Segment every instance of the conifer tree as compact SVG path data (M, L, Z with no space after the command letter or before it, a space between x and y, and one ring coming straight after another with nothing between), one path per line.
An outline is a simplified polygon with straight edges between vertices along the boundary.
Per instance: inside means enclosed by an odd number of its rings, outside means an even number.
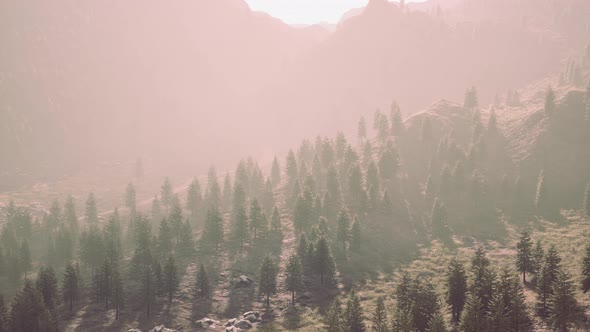
M23 288L15 296L11 303L9 331L13 332L46 331L56 331L55 323L51 314L45 306L42 294L33 284L30 280L26 280Z
M325 323L327 332L343 332L347 331L345 327L344 320L344 315L342 311L340 299L336 298L333 302L329 310L326 315Z
M430 319L430 320L428 324L428 332L448 332L448 330L443 316L440 312L436 314Z
M367 130L366 121L364 117L362 115L358 123L358 130L357 128L358 137L360 141L364 140L367 136Z
M196 298L209 298L211 292L211 288L209 282L208 275L204 265L201 263L198 270L197 274L196 283L194 291Z
M151 310L155 301L157 290L155 279L154 272L151 266L147 266L143 268L141 282L141 295L143 303L146 307L146 312L148 319L151 315Z
M379 173L382 179L386 181L393 180L397 173L399 166L399 155L397 150L390 141L385 146L380 155L379 160Z
M219 248L219 244L223 239L224 232L223 225L223 220L220 212L218 207L214 206L209 208L207 215L207 218L203 234L204 239L211 242L215 244L216 252Z
M37 276L36 285L37 289L41 292L44 301L45 307L49 309L53 309L57 303L58 284L54 269L50 266L45 267L41 267Z
M94 193L91 192L88 196L86 203L86 222L89 224L95 224L98 222L97 207L96 199Z
M288 187L292 187L293 183L294 184L298 177L299 172L297 163L294 152L290 150L287 157L286 162L286 172L288 184Z
M351 290L344 315L344 319L345 321L344 325L346 330L352 332L364 332L366 329L364 322L364 317L359 298L356 294L355 289Z
M349 240L350 236L350 219L348 215L344 209L339 214L338 221L337 240L339 244L342 251L346 251L346 245Z
M451 307L452 321L454 323L458 323L465 304L467 288L467 278L464 267L456 258L453 258L447 270L446 279L447 277L447 292L446 303Z
M517 245L517 261L516 263L518 270L522 275L523 283L526 283L526 273L532 273L533 271L532 242L529 233L526 231L522 231L520 239Z
M27 276L27 272L31 270L32 265L32 261L30 249L28 241L24 239L21 244L18 261L19 263L19 271L20 271L25 274L25 280Z
M112 282L112 302L115 312L115 319L119 319L120 309L124 309L125 303L125 292L123 282L119 270L117 266L113 267Z
M201 186L199 180L196 178L194 178L187 189L187 195L186 206L189 212L190 219L193 224L198 220L199 214L202 207L202 203Z
M259 294L266 297L266 305L270 307L270 296L276 294L277 290L277 285L276 280L278 271L273 261L270 256L266 256L263 261L262 265L260 269Z
M507 305L504 300L504 297L499 293L495 293L490 302L490 308L487 319L487 325L489 331L509 331L509 316L507 316Z
M350 249L355 252L359 252L361 247L361 229L359 220L358 216L355 216L351 228L351 232Z
M127 185L126 189L125 198L125 204L126 206L129 210L129 218L131 221L135 219L137 209L136 206L136 190L133 184L131 182Z
M192 228L188 219L183 224L183 226L180 237L180 242L177 247L177 251L179 255L185 258L190 258L194 253L194 243L193 232Z
M171 182L169 178L165 177L164 181L161 187L160 194L161 202L164 207L165 207L167 213L173 201L173 191Z
M240 242L240 247L242 250L244 241L248 238L248 218L245 207L241 205L235 208L234 215L234 219L232 233L234 239Z
M486 323L485 316L485 312L483 308L483 305L479 297L474 294L469 294L466 303L465 308L462 314L460 327L461 331L472 332L485 331Z
M536 284L538 278L541 271L541 268L543 263L544 255L545 255L541 240L537 240L534 248L532 251L532 257L531 261L532 273L534 276L533 283Z
M561 268L556 275L556 279L552 287L553 291L549 301L549 319L556 330L563 332L568 331L569 326L579 318L580 314L580 310L577 302L575 298L575 288L569 274Z
M257 231L264 226L263 225L263 218L262 214L263 214L257 199L253 199L255 200L252 200L249 212L249 219L250 229L253 231L254 237L255 242L257 238Z
M392 133L393 135L398 137L402 135L405 131L405 125L404 125L402 117L400 108L397 102L395 101L394 100L391 106L391 112L390 116L391 120L391 127Z
M281 177L280 166L277 158L275 157L274 157L272 166L271 171L271 181L274 186L277 186L280 182Z
M65 303L67 303L71 312L73 305L79 298L80 294L80 286L79 277L75 269L74 265L71 263L66 266L66 268L63 279L62 286L62 297Z
M231 179L229 174L228 172L224 178L223 193L223 194L222 202L223 210L226 211L231 207L231 201L233 193L232 190Z
M182 211L179 200L177 195L174 195L171 204L171 208L169 217L168 217L170 229L171 229L176 245L178 245L180 238L180 234L182 227L183 220Z
M330 283L333 282L335 270L333 257L329 248L328 242L324 236L318 240L315 251L315 260L314 264L316 272L320 274L320 282L323 286L325 279Z
M152 265L153 259L151 248L152 244L152 234L150 220L140 214L139 213L135 222L135 236L134 234L135 246L132 261L133 270L139 274L138 277L144 276L144 268Z
M274 206L274 208L271 217L271 231L276 235L282 238L283 233L282 232L282 223L280 214L279 210L277 206Z
M295 293L301 290L303 286L303 281L302 268L301 261L297 254L292 254L289 258L285 270L286 275L285 280L285 287L287 291L291 293L291 304L294 308L295 304Z
M373 330L380 332L389 332L389 325L387 316L387 312L384 301L384 297L380 296L377 300L377 304L372 319Z
M159 199L157 195L156 195L152 201L151 211L152 221L156 222L161 221L162 217L163 217L161 208L161 204ZM132 235L134 233L134 229L131 227L128 229L128 233ZM133 224L131 223L130 223L130 227Z
M158 253L161 257L167 257L172 251L172 243L173 235L169 225L166 219L162 219L160 223L159 231L158 236L158 241L157 245Z
M163 278L164 288L166 293L168 297L169 303L172 303L172 299L174 294L178 289L179 285L179 280L177 268L175 261L173 256L169 256L164 267L163 274Z
M64 205L64 218L65 222L69 229L76 238L79 231L78 219L76 214L76 210L74 198L70 195L69 195Z

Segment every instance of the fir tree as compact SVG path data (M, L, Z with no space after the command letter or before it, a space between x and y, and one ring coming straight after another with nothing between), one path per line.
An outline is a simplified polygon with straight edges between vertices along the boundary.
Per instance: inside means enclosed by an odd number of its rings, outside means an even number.
M189 212L191 222L195 223L198 219L200 210L198 210L202 208L202 203L201 188L199 180L196 178L194 178L187 189L187 195L186 206Z
M248 218L245 207L241 205L234 209L234 219L232 233L234 239L240 242L240 248L243 248L243 243L248 237Z
M8 330L12 332L47 331L56 331L55 324L49 310L45 307L43 297L41 293L33 284L30 280L27 280L22 289L15 296L11 304L9 329Z
M172 251L172 243L173 235L169 225L166 219L161 220L159 230L157 247L158 245L158 254L162 257L167 257Z
M130 220L134 220L136 215L137 210L136 207L136 190L133 184L131 182L127 185L126 189L125 198L125 204L126 206L129 210L129 216Z
M295 293L301 290L303 286L303 282L302 267L301 262L299 258L296 254L292 254L289 258L285 270L286 275L285 280L285 287L288 292L290 292L291 298L291 304L294 308L295 304Z
M20 271L25 274L25 280L27 276L27 272L31 270L32 264L32 259L29 244L27 240L26 239L22 241L20 249L18 261L19 265L19 271Z
M118 267L114 267L112 277L112 302L115 312L115 319L119 319L120 309L124 309L125 303L125 292L123 282Z
M316 247L315 254L315 260L314 264L316 272L320 274L320 282L323 286L325 279L330 283L333 282L335 270L334 269L334 262L333 257L329 248L326 238L323 237L318 240Z
M196 298L209 298L211 292L211 288L209 282L208 275L204 265L201 263L198 270L197 274L196 283L194 291Z
M377 304L372 318L373 330L380 332L389 332L389 325L387 315L387 311L385 307L384 298L385 297L381 296L377 300Z
M282 229L282 223L280 214L279 210L277 206L275 206L272 213L271 218L271 230L274 234L280 238L282 238L283 234Z
M170 214L168 219L170 228L175 240L177 246L180 239L180 234L182 227L183 220L182 211L177 195L174 195L174 198L171 204L171 209Z
M341 247L341 250L344 251L346 250L346 245L350 237L350 219L348 215L344 209L339 214L338 221L337 240Z
M216 252L219 248L219 244L223 239L224 230L223 227L223 220L218 207L214 206L208 209L206 224L203 233L203 238L215 244Z
M516 263L518 270L522 275L523 283L526 283L526 273L533 273L533 266L532 259L533 261L532 252L532 242L529 233L526 231L522 231L520 239L517 245L517 261Z
M231 179L229 173L227 173L224 179L223 191L223 195L222 202L223 210L226 211L231 207L231 201L233 193L232 190Z
M367 136L367 129L366 122L365 118L361 116L361 117L358 123L358 128L357 133L358 131L358 137L360 141L364 140Z
M443 316L440 313L436 313L430 320L428 324L428 332L447 332L448 330Z
M70 194L66 200L64 207L64 218L65 222L69 229L76 238L79 231L78 219L76 213L75 200Z
M543 265L544 253L545 255L544 250L542 244L540 240L537 240L534 248L532 251L531 267L533 272L532 273L534 276L533 283L536 284L538 278L541 271L542 263Z
M504 297L499 293L495 293L490 302L490 310L488 314L487 321L488 331L509 331L509 318L507 315L507 305L504 300Z
M273 162L271 170L271 181L274 186L278 185L280 182L281 177L280 166L278 161L276 157L273 160Z
M164 180L160 190L161 203L163 204L166 209L166 213L168 211L172 203L173 199L173 192L172 185L170 180L167 176Z
M253 199L255 200L252 200L249 212L249 219L250 229L253 230L254 238L255 241L257 238L257 231L259 231L263 226L263 217L262 215L263 213L261 209L257 199Z
M180 242L177 247L177 251L179 255L185 258L190 258L194 253L194 243L193 232L192 228L188 219L183 224L182 230L180 236Z
M277 290L277 285L276 280L278 271L273 261L270 256L266 256L263 261L260 271L259 290L259 294L266 297L266 305L270 307L270 296L276 294Z
M575 287L568 273L560 269L557 274L556 279L553 285L553 291L549 301L549 319L555 329L563 332L568 331L569 326L579 318L580 314L580 310L577 302L575 298Z
M360 305L360 301L354 289L350 293L349 299L348 299L344 316L344 325L346 330L352 332L364 332L366 329L364 322L364 316Z
M453 258L447 270L447 292L446 303L451 307L452 321L454 323L458 323L465 304L467 288L467 278L464 267L456 258Z
M294 184L298 177L299 171L298 172L298 167L294 152L290 150L287 157L286 162L286 172L288 184L288 187L292 187L293 183Z
M326 315L325 323L327 332L343 332L347 331L344 324L344 317L341 306L340 300L337 297L333 302L329 310Z
M80 286L79 277L75 269L74 265L70 263L66 267L63 279L62 286L62 297L65 303L67 303L71 312L73 305L79 298L80 294Z
M146 312L148 319L151 315L151 310L155 301L157 290L155 279L154 272L151 266L147 266L143 268L141 282L141 294L142 300L146 308Z
M172 299L174 294L178 289L179 285L179 281L177 267L173 256L169 256L164 267L163 274L163 278L164 288L166 293L168 297L169 303L172 303Z
M49 309L53 309L57 303L58 284L54 269L49 266L47 267L41 267L37 276L36 285L37 288L42 294L45 306Z
M361 247L361 229L359 220L358 216L355 216L354 220L351 227L351 235L350 246L351 250L355 252L359 252Z
M402 136L405 131L405 125L404 125L402 117L400 108L397 102L393 100L391 107L390 115L391 121L390 119L392 134L395 136Z
M95 224L98 222L97 207L96 199L94 193L91 192L88 196L86 203L86 222L89 224Z
M469 332L474 332L485 331L486 324L485 317L485 312L481 300L474 294L470 294L467 298L465 308L462 314L460 327L462 331Z

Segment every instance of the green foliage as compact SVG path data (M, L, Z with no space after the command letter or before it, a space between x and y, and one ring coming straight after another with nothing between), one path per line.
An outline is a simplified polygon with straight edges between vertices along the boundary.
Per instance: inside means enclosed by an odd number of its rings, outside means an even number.
M320 283L323 285L325 281L330 285L334 283L335 273L335 265L334 260L327 241L325 237L321 237L317 242L314 253L315 254L314 259L313 266L316 273L320 274Z
M360 220L359 220L358 216L355 216L352 224L351 229L350 249L354 252L359 252L361 248L361 243L362 239L361 232Z
M460 327L461 331L472 332L485 331L486 323L485 313L482 302L479 297L474 294L470 294L467 298L465 308L462 314Z
M342 311L340 299L336 298L333 302L328 312L327 313L325 318L326 332L343 332L347 331L345 326L344 315Z
M300 291L303 287L303 281L302 268L301 261L297 254L292 254L288 259L285 269L285 275L286 273L285 282L285 288L291 295L291 305L294 306L295 304L295 292Z
M223 241L224 232L223 221L219 208L213 205L208 211L205 226L202 237L206 242L215 244L215 249L218 250L219 248L219 243Z
M50 266L45 267L41 267L38 273L36 283L36 287L42 294L45 306L49 309L52 309L56 306L58 298L58 284L54 269Z
M86 222L89 224L94 224L98 223L97 204L96 199L94 193L91 192L88 196L87 200L86 201Z
M251 203L249 213L249 220L250 228L253 232L255 242L256 241L258 233L266 228L264 224L265 220L262 210L257 199L253 199Z
M125 204L129 211L130 220L134 220L136 215L137 210L136 205L136 190L133 184L131 182L127 185L126 189L125 198Z
M79 276L73 264L69 263L66 267L62 283L62 297L65 303L67 303L71 312L74 303L79 300L80 294L80 283Z
M346 305L346 309L344 313L344 324L345 330L352 332L364 332L366 329L364 322L364 317L360 301L354 289L350 293L349 298Z
M169 178L165 177L162 185L160 191L161 202L167 210L168 209L169 209L172 203L173 199L173 190L171 182Z
M167 294L170 303L172 303L172 299L174 294L178 289L179 285L179 278L176 264L173 256L169 256L164 266L163 273L163 281L165 293Z
M204 265L201 263L198 270L197 274L195 287L194 292L196 298L209 298L211 291L211 287L209 281L208 275Z
M276 157L273 160L273 162L271 172L271 181L274 186L278 185L280 183L281 177L280 166L278 161Z
M387 316L387 311L385 306L384 297L380 296L377 300L377 304L373 315L371 321L372 321L373 329L378 332L389 332L389 324Z
M181 257L186 258L191 258L195 251L194 244L193 231L188 219L183 223L182 230L180 236L180 241L177 247L177 252Z
M115 310L115 319L119 319L119 313L121 309L124 309L125 305L125 291L122 278L119 270L117 266L113 267L112 280L112 303Z
M454 323L458 323L466 301L467 285L467 276L463 265L455 258L453 258L446 272L447 288L447 292L446 303L451 307L452 321Z
M266 297L266 302L267 306L270 306L270 296L276 294L277 290L277 284L276 280L278 272L278 270L275 264L270 256L266 256L264 259L260 269L259 290L259 294Z
M43 297L40 291L33 285L31 281L27 280L23 288L15 296L11 304L10 317L10 326L9 331L18 332L41 331L57 331L57 329L54 318L49 310L45 307Z
M195 223L199 218L200 209L202 208L202 203L201 186L199 180L196 178L194 178L187 189L187 193L186 206L189 212L191 222Z
M346 251L346 245L350 238L350 219L346 211L342 210L339 214L338 219L337 240L339 244L342 251Z
M143 303L146 307L146 312L148 319L151 315L151 310L155 302L156 297L157 293L157 289L155 277L154 272L152 266L145 266L141 272L141 282L140 293Z
M533 273L533 261L532 242L529 233L526 231L522 231L520 239L517 245L517 259L516 264L518 271L522 273L523 279L523 283L526 283L526 273Z
M180 239L180 234L182 227L183 222L182 209L178 200L178 196L175 195L172 201L171 205L171 209L168 220L169 220L169 225L173 235L176 241L176 244L178 244Z
M557 274L552 288L553 288L552 294L549 300L549 319L555 329L561 331L568 331L568 327L580 317L580 309L575 297L575 287L568 273L560 269Z

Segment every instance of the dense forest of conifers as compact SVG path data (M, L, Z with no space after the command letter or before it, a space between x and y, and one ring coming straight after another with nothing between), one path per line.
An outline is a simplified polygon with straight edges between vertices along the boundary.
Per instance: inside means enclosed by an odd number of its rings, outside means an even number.
M577 176L578 186L559 186L551 149L543 150L545 163L532 175L513 166L493 107L483 121L477 100L477 90L468 89L463 106L446 105L445 111L468 115L466 123L452 129L440 125L439 114L425 113L403 122L399 107L394 101L388 114L377 111L371 119L376 138L370 140L367 121L362 117L354 143L339 133L334 139L318 137L314 142L305 140L298 149L290 151L282 163L276 157L267 175L252 158L239 163L232 176L228 173L221 182L215 168L209 170L206 189L196 178L185 191L176 191L168 178L155 196L150 209L143 209L136 203L136 187L130 182L124 192L124 209L99 214L96 197L90 192L85 202L83 217L79 219L76 199L70 196L64 202L54 201L44 217L34 219L27 208L9 203L0 237L0 279L5 297L0 297L0 331L57 331L64 327L64 318L83 301L96 301L120 318L139 304L148 318L158 304L175 299L187 264L198 262L192 301L204 303L215 294L221 273L231 271L232 279L244 274L254 280L261 300L267 302L278 293L288 293L291 305L296 307L299 293L337 289L350 290L344 299L333 293L330 309L323 312L326 331L448 331L524 331L532 329L531 318L535 315L562 332L586 318L573 294L590 289L590 246L578 261L583 280L572 280L571 272L562 268L559 248L533 242L526 228L530 218L560 219L560 208L577 209L590 217L590 185L586 185L589 173ZM447 269L444 299L438 295L427 276L403 274L394 293L383 295L395 301L395 308L387 308L380 297L374 312L363 312L362 303L355 291L367 276L379 273L389 274L414 257L418 246L435 240L450 245L457 238L473 238L477 241L502 238L505 221L523 229L513 267L493 268L480 245L469 264L454 259ZM559 137L565 126L583 142L590 142L590 85L586 93L568 94L560 104L550 87L546 93L543 117L549 121L548 132ZM534 306L525 303L523 288L532 288L538 296ZM286 235L295 235L296 243L288 249L284 242ZM222 253L229 253L229 262L221 262Z

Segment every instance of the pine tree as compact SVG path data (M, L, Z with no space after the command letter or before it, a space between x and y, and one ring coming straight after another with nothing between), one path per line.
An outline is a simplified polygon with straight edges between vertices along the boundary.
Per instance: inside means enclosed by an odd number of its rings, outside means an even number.
M465 304L467 288L467 278L464 267L456 258L453 258L447 270L447 292L446 303L451 307L452 319L452 323L458 323L460 319Z
M315 255L314 270L320 274L320 282L323 286L325 279L330 283L333 282L335 270L334 269L334 261L327 241L325 237L323 237L318 240L315 251Z
M460 327L462 331L469 332L474 332L485 331L486 324L485 317L485 312L481 301L475 294L470 294L467 298L465 308L462 314Z
M509 318L507 315L507 306L502 295L503 294L495 293L490 302L490 310L487 319L488 331L508 331L509 323L510 323Z
M125 198L125 204L126 206L129 210L129 218L130 220L134 220L136 215L137 210L136 205L136 190L133 184L131 182L127 185L126 189Z
M70 195L66 200L64 207L64 219L67 226L74 236L77 237L79 230L78 219L76 214L76 210L74 198Z
M448 330L445 322L444 317L441 313L436 313L430 320L428 324L428 329L427 327L428 332L447 332Z
M271 170L271 181L274 186L277 186L280 182L281 177L280 166L277 158L275 157L274 157Z
M188 218L183 224L182 230L180 236L180 242L177 247L177 251L180 256L184 258L189 258L193 255L195 250L194 245L193 231Z
M290 189L297 179L299 174L298 167L294 152L290 150L287 157L286 162L286 172L288 184L288 186Z
M36 285L37 289L41 292L44 301L45 307L49 309L53 309L57 303L58 284L54 269L50 266L46 267L41 267L37 276Z
M354 289L350 293L349 299L348 299L344 316L344 325L346 330L352 332L364 332L366 329L364 322L364 317L360 303L360 301Z
M0 332L8 332L9 330L9 325L8 318L9 320L7 306L5 302L4 297L1 293L0 295Z
M542 263L543 265L544 253L545 255L544 250L542 244L540 240L537 240L537 241L534 248L532 252L531 267L533 272L532 273L534 276L533 283L536 285L538 279L541 271Z
M563 332L568 331L568 327L580 317L580 309L575 298L575 288L569 274L565 271L560 269L557 274L556 279L553 285L553 293L549 300L549 319L555 329Z
M223 195L222 202L223 210L226 211L230 208L232 203L231 202L233 192L232 191L231 178L229 174L230 173L227 173L224 179L223 191Z
M43 330L50 331L56 331L55 325L49 311L44 304L43 296L30 280L26 280L24 286L15 296L11 304L10 317L10 326L9 331L14 332L20 332L39 331Z
M263 214L257 199L253 199L255 200L252 200L249 212L249 219L250 229L253 230L254 238L255 242L257 238L257 231L264 226L263 225L263 219L262 214Z
M157 194L152 201L151 212L152 220L155 222L160 221L163 217L161 208L160 199L159 201ZM127 230L129 234L133 234L134 231L132 227L131 227ZM131 223L130 223L130 227L133 224Z
M405 131L405 126L402 119L401 110L397 102L393 100L392 106L391 104L390 118L392 134L397 137L402 136Z
M172 303L172 299L174 294L178 289L179 285L179 281L177 267L173 256L169 256L164 267L163 274L163 278L164 288L167 295L168 295L169 303Z
M274 208L271 217L271 230L274 234L280 238L282 238L283 234L282 229L282 223L280 214L279 210L277 206L274 206Z
M364 117L362 115L358 123L358 128L357 133L358 131L358 137L360 141L364 140L367 136L367 130L366 121Z
M522 231L520 239L517 245L517 260L516 264L519 272L523 274L522 275L523 283L526 283L526 273L533 273L533 265L532 261L533 259L532 246L532 242L529 233L526 231Z
M270 307L270 296L276 294L277 290L277 285L276 280L278 271L273 261L270 256L266 256L263 261L262 265L260 269L259 294L266 297L266 305Z
M544 109L546 113L548 116L552 116L556 109L555 100L555 94L551 86L550 85L547 89L545 99Z
M337 240L340 245L343 252L346 250L346 245L349 240L350 236L350 219L348 215L344 209L339 213L338 220Z
M166 212L168 212L173 200L173 191L171 182L169 178L165 176L160 192L161 202L164 206L166 208Z
M211 288L209 282L208 275L204 265L201 263L198 270L197 275L195 289L194 288L195 297L200 298L209 298L211 292Z
M146 307L146 312L148 319L151 315L151 310L156 298L157 290L153 268L151 266L147 266L143 268L141 282L141 294L142 300Z
M32 265L32 261L30 249L28 241L25 238L21 244L18 261L19 266L19 270L20 272L25 274L25 278L26 280L27 272L31 270Z
M125 292L123 282L118 267L115 266L113 269L112 280L112 303L114 307L115 313L115 319L119 319L120 309L124 309L125 303Z
M234 219L232 233L234 239L240 241L240 248L243 248L244 241L248 238L248 218L245 207L242 204L234 209Z
M201 185L198 179L194 178L187 189L187 193L186 206L189 212L190 219L193 224L199 219L199 214L202 207Z
M171 208L170 213L168 218L169 222L169 225L177 246L180 239L180 234L182 227L183 222L182 209L177 195L174 195L171 204Z
M389 332L389 325L387 315L387 311L385 307L384 298L385 297L381 296L377 300L377 304L372 318L373 330L380 332Z
M351 228L351 232L350 249L355 252L359 252L361 247L361 229L359 220L358 216L355 216Z
M161 257L167 257L172 251L172 243L173 235L169 225L166 219L162 219L160 223L159 231L158 236L158 241L157 245L158 253Z
M65 303L67 303L71 312L73 305L79 298L80 294L80 286L79 277L75 269L74 265L70 263L66 267L63 279L62 286L62 297Z
M471 87L471 88L467 90L465 94L464 107L468 109L474 109L474 108L478 107L478 100L477 91L475 87Z
M98 221L97 208L97 204L96 199L94 193L91 192L88 196L86 203L86 222L89 224L96 224Z
M292 254L289 258L285 270L286 275L285 280L285 287L287 291L291 293L291 304L294 308L295 304L295 293L299 291L303 288L303 280L301 260L299 258L296 254Z
M216 252L219 248L219 244L223 239L224 230L223 227L223 220L220 212L218 207L214 206L208 209L207 218L203 234L203 238L210 242L215 243Z
M342 311L340 299L336 298L333 302L329 310L326 315L325 321L326 327L326 332L343 332L347 331L344 324L344 315Z

